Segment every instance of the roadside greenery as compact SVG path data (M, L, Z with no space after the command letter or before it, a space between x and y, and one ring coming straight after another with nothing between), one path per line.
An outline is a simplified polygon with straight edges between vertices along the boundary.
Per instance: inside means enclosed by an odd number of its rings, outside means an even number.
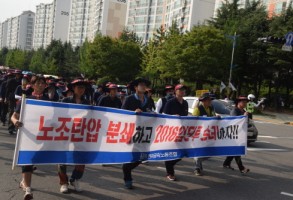
M293 79L293 53L281 51L282 44L261 43L258 38L270 36L283 37L288 32L293 30L293 10L291 4L286 11L279 16L268 18L265 8L258 2L248 2L247 8L240 8L238 0L229 3L227 0L218 11L218 17L210 20L204 25L195 26L188 33L181 33L175 21L169 29L159 28L153 38L146 44L132 32L125 29L119 38L112 38L98 34L92 42L87 41L80 47L73 49L70 43L66 42L54 41L45 49L41 48L33 51L22 51L18 49L9 50L4 47L0 52L0 65L32 71L36 73L53 74L65 77L71 77L83 75L88 79L113 81L124 84L136 77L142 76L151 80L154 88L161 88L166 84L174 84L182 80L193 88L190 90L201 89L207 84L211 88L219 87L221 81L228 85L229 74L233 41L229 38L236 32L238 36L236 42L232 78L232 82L237 88L238 94L254 93L257 97L267 95L268 99L283 94L287 102L292 101Z

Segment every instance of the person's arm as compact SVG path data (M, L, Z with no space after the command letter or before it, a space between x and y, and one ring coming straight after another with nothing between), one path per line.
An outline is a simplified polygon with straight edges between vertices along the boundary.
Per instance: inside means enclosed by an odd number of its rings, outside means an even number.
M160 112L162 105L162 98L160 98L157 102L155 111L156 113L160 113Z
M16 105L15 111L11 117L11 121L15 126L16 127L18 128L23 126L22 122L19 121L20 113L19 115L21 108L21 102L17 102L19 103Z
M200 114L200 112L197 106L196 108L194 108L192 115L195 116L199 116Z

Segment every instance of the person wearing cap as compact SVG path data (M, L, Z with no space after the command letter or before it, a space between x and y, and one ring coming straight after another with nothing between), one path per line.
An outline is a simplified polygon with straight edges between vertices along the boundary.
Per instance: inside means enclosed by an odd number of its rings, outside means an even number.
M9 120L8 121L8 130L10 134L13 134L15 130L15 127L13 123L11 123L11 117L14 112L15 106L16 106L15 91L17 87L17 86L21 85L21 80L22 74L21 70L16 70L12 73L15 75L15 78L13 78L7 81L5 97L4 103L5 101L8 105Z
M72 90L70 90L67 86L63 92L62 90L62 93L63 99L67 97L70 97L74 95L72 94L74 94Z
M59 164L58 167L58 173L61 187L60 188L60 192L63 193L68 193L68 183L74 187L74 188L77 192L81 192L80 184L79 182L82 177L84 173L85 167L85 165L75 165L71 176L69 180L66 172L67 170L67 165ZM70 96L63 99L62 102L66 103L81 104L90 105L90 103L85 97L85 93L88 82L87 82L82 79L75 79L75 80L71 82L67 87L73 91L73 96Z
M174 98L174 87L170 85L167 85L165 88L165 90L166 96L159 99L156 105L156 109L155 112L158 113L163 113L164 107L166 105L167 101L173 98Z
M150 111L153 111L151 112L155 111L156 108L155 103L152 97L152 91L153 93L152 89L148 88L147 89L146 94L149 100L149 107Z
M46 92L48 96L50 101L54 101L55 102L59 101L59 94L57 92L58 86L57 88L56 83L54 79L51 79L47 81L47 87L45 91L45 94Z
M204 93L199 99L200 103L199 106L194 109L193 116L198 116L211 117L216 116L213 106L211 104L213 98L210 93ZM200 176L202 175L203 168L202 163L203 161L208 159L209 157L196 157L194 158L195 162L195 172L194 170L195 175Z
M24 75L21 81L21 85L17 86L16 90L15 91L15 98L20 98L24 93L26 96L30 96L33 91L34 90L30 87L28 87L30 81L29 80L28 76L25 75L25 77Z
M246 105L247 107L247 102L249 101L247 97L245 96L239 96L236 100L236 105L234 109L233 108L230 114L232 116L239 116L243 115L248 116L248 112L245 111ZM241 156L228 156L225 160L223 164L224 169L225 168L235 170L233 169L235 168L231 167L231 163L233 159L234 158L237 164L239 169L242 174L248 173L251 170L249 169L244 167L242 163Z
M98 85L94 93L93 98L93 105L97 105L98 103L99 98L103 93L103 86L102 85Z
M14 78L14 76L11 72L7 72L9 73L6 73L5 78L1 85L1 86L0 90L1 88L0 96L1 94L0 100L2 105L1 118L2 125L5 126L6 124L7 119L8 107L7 101L5 101L5 97L7 85L7 83L10 79Z
M22 188L25 193L24 196L24 200L31 199L33 199L33 195L31 191L31 188L32 174L34 170L34 166L32 165L25 165L27 166L22 166L22 180L20 183L20 188ZM44 93L44 91L46 87L46 82L44 77L40 76L37 76L31 83L34 90L31 95L26 97L28 99L48 100L48 98ZM13 114L11 118L11 122L15 125L14 126L18 128L23 126L22 122L19 121L20 112L21 108L21 102L19 101Z
M175 88L175 98L170 99L166 104L163 111L163 114L173 115L180 116L187 116L188 114L188 105L187 101L182 98L185 96L186 86L185 86L181 84L177 84ZM172 181L174 181L176 180L174 167L176 163L180 161L182 159L175 159L177 160L165 161L165 165L167 174L167 178Z
M116 108L120 109L122 105L122 104L121 100L117 97L117 85L115 84L110 84L108 87L109 94L105 96L102 97L98 103L97 106L107 107Z
M124 103L126 96L126 91L120 91L119 94L119 99L121 100L122 104Z
M150 84L151 83L147 80L142 78L138 78L130 83L130 88L135 91L135 93L127 97L124 102L122 106L122 109L133 111L137 113L146 112L149 110L149 101L147 97L147 95L145 95L146 89ZM131 175L132 170L138 166L138 165L142 162L138 161L136 162L123 164L122 168L124 176L125 187L128 189L132 189L133 188L132 181L132 173Z

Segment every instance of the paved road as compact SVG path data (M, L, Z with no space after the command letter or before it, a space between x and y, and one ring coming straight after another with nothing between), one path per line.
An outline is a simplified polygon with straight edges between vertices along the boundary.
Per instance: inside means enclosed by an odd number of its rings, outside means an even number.
M200 199L217 200L284 199L293 200L293 172L292 168L293 164L293 126L271 124L266 122L257 122L256 125L260 131L259 141L248 147L248 155L243 158L244 165L251 169L251 173L244 176L240 174L237 170L233 171L222 168L222 163L224 158L218 157L204 162L205 176L197 177L193 175L192 159L184 159L176 166L178 181L172 182L166 180L163 163L151 163L141 165L134 170L135 190L130 190L124 189L122 178L121 166L87 166L85 174L82 181L83 193L77 193L72 191L68 194L63 194L59 193L59 187L56 166L39 166L37 171L33 174L33 181L34 199L43 200L59 200L117 199L134 200L145 199L166 199L171 200ZM0 175L0 200L7 200L11 199L16 200L22 199L23 193L18 187L18 183L20 180L20 169L11 170L15 136L11 136L7 134L4 128L0 126L0 164L1 168Z

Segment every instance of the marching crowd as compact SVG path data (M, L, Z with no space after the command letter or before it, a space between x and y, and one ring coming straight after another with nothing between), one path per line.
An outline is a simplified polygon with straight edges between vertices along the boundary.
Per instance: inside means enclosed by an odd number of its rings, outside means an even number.
M14 71L4 74L0 80L0 113L2 126L7 126L9 134L15 134L17 128L23 126L19 118L21 107L21 96L26 94L26 98L50 101L58 101L66 103L83 104L123 109L133 111L138 113L143 112L155 112L169 115L184 116L188 116L188 102L182 98L185 96L186 88L182 83L175 86L169 85L165 87L165 96L159 99L156 106L152 97L152 90L148 87L152 84L148 80L141 78L136 79L129 83L128 88L131 93L124 91L118 91L118 85L109 82L94 89L93 83L82 78L78 78L68 83L63 80L55 79L51 77L47 78L39 75L23 75L19 69ZM81 191L79 182L83 175L85 169L85 165L75 165L70 177L67 176L67 165L60 164L58 167L58 172L60 183L60 193L68 193L68 186L72 185L76 191ZM194 109L193 116L204 116L211 117L216 115L211 104L213 97L209 93L205 93L199 98L200 104ZM22 180L19 185L25 191L24 200L33 199L33 195L31 191L31 183L33 171L37 168L31 166L22 166ZM139 166L143 162L139 162L126 163L122 165L125 187L129 189L133 188L132 170ZM249 113L245 111L246 105L249 101L247 97L243 96L238 96L235 107L232 111L231 115L248 115ZM246 173L250 170L243 166L240 155L239 156L227 157L223 164L223 168L235 170L230 164L234 158L241 173ZM165 161L166 172L166 176L168 180L172 181L176 180L174 167L180 159L175 160ZM195 175L202 175L203 168L202 164L207 158L195 158Z

